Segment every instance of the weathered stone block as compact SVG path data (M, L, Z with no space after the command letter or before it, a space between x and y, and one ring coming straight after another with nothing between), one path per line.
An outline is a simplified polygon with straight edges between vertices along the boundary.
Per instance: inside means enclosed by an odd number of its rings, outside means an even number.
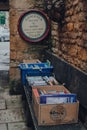
M0 124L0 130L7 130L7 124Z
M72 31L74 28L74 24L72 23L68 23L67 26L68 31Z
M67 53L71 56L72 56L76 57L77 55L77 50L78 52L77 47L77 45L74 45L70 47Z
M4 110L0 110L0 123L6 123L13 122L24 121L25 120L24 117L23 110L21 109L8 109Z
M79 0L75 0L73 3L73 5L77 5L79 2Z
M51 33L52 35L57 36L58 36L58 34L57 30L53 30Z
M16 96L11 96L8 98L6 100L7 109L8 109L11 108L9 109L14 108L22 108L22 104L21 95L16 95L18 96L14 95Z
M87 42L87 32L83 34L83 40L86 40Z
M11 8L24 9L33 7L33 0L32 1L30 0L26 1L28 0L21 0L21 3L20 0L15 1L17 0L10 0L9 3L10 1L10 6Z
M85 14L86 13L83 12L79 13L78 17L79 15L78 19L81 23L82 22L86 21Z
M69 16L73 15L74 10L73 7L71 9L66 11L66 15L64 16Z
M0 99L0 111L2 109L6 109L5 99L4 101L4 99Z
M79 47L78 50L78 58L82 61L83 61L87 62L87 50L83 48Z
M8 123L8 130L31 130L26 126L25 122L20 122L16 123Z
M16 51L11 51L10 54L11 52L10 59L12 60L16 59L17 55Z
M9 79L20 79L20 71L15 67L11 67L10 69L10 73L9 74L11 78Z

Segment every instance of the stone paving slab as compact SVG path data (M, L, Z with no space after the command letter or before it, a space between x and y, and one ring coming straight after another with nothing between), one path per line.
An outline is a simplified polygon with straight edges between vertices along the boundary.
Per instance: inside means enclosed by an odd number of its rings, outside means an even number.
M0 85L0 95L3 91L4 93L4 90ZM0 81L1 83L1 78Z
M4 123L15 122L25 121L23 110L24 109L8 109L4 110L0 110L0 123Z
M3 89L3 91L0 90L0 97L3 97L1 98L6 99L10 97L9 93L9 89L5 89L7 90Z
M5 99L4 101L4 99L0 99L0 110L5 109L6 109Z
M8 109L13 108L22 108L22 106L21 95L17 95L13 96L10 96L10 97L6 99L6 103L7 109L10 108Z
M7 130L7 124L0 124L0 130Z
M8 130L30 130L26 125L24 122L21 122L17 123L8 123Z

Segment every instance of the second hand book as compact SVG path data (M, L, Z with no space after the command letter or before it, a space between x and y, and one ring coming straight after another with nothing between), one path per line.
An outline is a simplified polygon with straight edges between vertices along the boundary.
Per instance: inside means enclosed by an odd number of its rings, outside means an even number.
M76 102L76 94L43 94L45 95L40 95L40 104L53 104L66 103L72 103Z
M58 93L58 92L54 94L54 93L50 93L48 94L43 91L39 89L35 89L37 88L33 89L34 95L38 98L39 97L40 104L53 104L66 103L72 103L76 102L76 94L68 93ZM55 92L57 90L53 91Z

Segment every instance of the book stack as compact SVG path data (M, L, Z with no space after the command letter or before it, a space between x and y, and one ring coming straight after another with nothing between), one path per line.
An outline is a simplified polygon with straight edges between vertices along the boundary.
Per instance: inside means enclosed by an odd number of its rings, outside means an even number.
M42 76L27 76L26 79L30 87L31 86L46 86L47 84L45 80L44 80Z
M58 83L54 77L52 76L26 76L26 86L30 94L29 93L30 97L30 100L32 100L32 88L37 88L39 85L39 87L48 86L49 87L54 85L58 85Z
M72 103L76 102L76 94L72 93L74 94L70 93L69 93L65 90L59 91L61 90L51 89L52 90L48 89L49 90L44 89L34 88L33 90L33 94L36 95L34 96L38 98L40 104L53 104L68 103Z
M52 76L27 76L26 79L30 87L31 86L43 86L52 85L50 86L54 85L58 85L59 84L56 79Z

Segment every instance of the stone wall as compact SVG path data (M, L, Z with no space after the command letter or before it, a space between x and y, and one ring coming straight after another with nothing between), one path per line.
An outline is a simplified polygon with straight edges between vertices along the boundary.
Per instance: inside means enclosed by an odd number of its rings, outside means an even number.
M27 59L40 58L43 51L52 47L52 48L51 49L53 52L55 54L69 63L80 69L85 72L87 72L87 23L86 25L87 17L87 1L85 0L66 0L65 3L65 9L66 7L65 13L65 17L62 23L63 24L56 23L58 22L51 21L51 38L50 36L46 39L41 42L41 44L35 44L29 43L23 40L20 36L18 32L18 22L19 18L22 14L30 9L35 9L43 10L44 8L44 3L43 5L44 0L21 0L21 3L20 0L9 0L9 4L10 10L9 9L10 17L10 78L12 79L16 79L20 78L20 74L19 70L17 66L22 62L23 62L23 59ZM52 43L52 46L51 45L50 43Z
M9 0L9 4L10 8L9 12L10 14L10 79L16 79L20 78L20 74L19 70L17 66L21 63L22 63L25 58L25 60L29 59L33 59L33 58L35 59L40 58L41 54L42 51L47 48L47 45L44 43L47 41L43 41L39 44L40 43L32 44L34 43L29 43L23 40L20 36L18 32L18 21L21 15L25 12L30 10L31 9L36 9L43 10L43 0L36 0L38 1L34 0Z
M65 59L67 62L73 65L86 72L87 72L87 23L86 25L87 19L87 1L85 0L66 0L65 7L66 5L65 17L62 25L58 24L58 26L55 30L55 26L57 26L57 24L55 23L51 26L53 26L52 36L53 44L53 49L52 47L53 52L61 58ZM57 40L55 42L55 39L59 39ZM58 33L55 32L57 31Z

